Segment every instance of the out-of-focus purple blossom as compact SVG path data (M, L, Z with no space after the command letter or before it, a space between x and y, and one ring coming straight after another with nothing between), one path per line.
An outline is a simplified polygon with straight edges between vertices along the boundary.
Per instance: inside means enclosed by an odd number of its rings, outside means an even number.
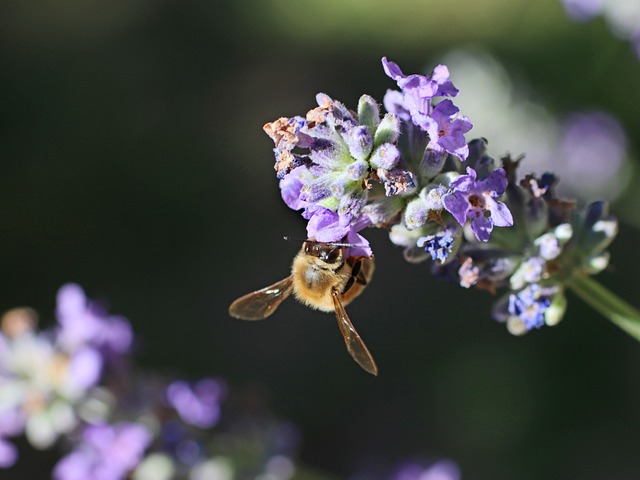
M87 426L83 432L80 445L72 452L60 460L54 469L53 476L55 480L124 480L130 471L134 469L139 463L152 438L151 432L141 424L124 422L113 425L104 424Z
M425 117L421 126L428 132L430 140L428 147L432 149L436 154L446 152L457 157L464 162L469 153L469 148L463 135L472 128L472 124L467 117L458 115L459 109L448 99L439 103L430 115Z
M626 159L628 140L622 127L614 117L603 112L595 111L574 114L565 121L561 147L567 172L571 172L573 183L592 190L602 187L616 178Z
M459 467L454 463L448 460L442 460L428 467L415 463L409 463L401 466L393 476L392 480L460 480L461 476Z
M495 199L504 193L507 185L506 175L504 169L497 169L479 181L476 180L476 171L467 166L467 175L461 175L449 184L453 191L442 198L446 210L450 212L463 227L468 217L471 221L471 227L477 239L484 242L488 241L491 232L494 226L503 227L513 226L513 219L511 213L505 204Z
M0 395L0 468L10 468L17 460L19 455L17 447L5 438L19 435L23 431L25 423L25 418L21 408L6 408L6 405L2 405L7 401L6 397L12 395L6 390L13 388L3 380L0 380L0 390L3 390L3 395Z
M12 436L24 433L31 444L37 448L47 448L53 444L59 436L69 432L77 425L78 421L74 408L87 397L89 390L99 381L102 365L102 358L96 351L88 347L83 347L71 353L60 350L53 336L45 332L30 331L6 340L3 350L0 374L0 436Z
M14 444L1 437L0 438L0 468L8 468L14 465L17 460L18 456L18 450Z
M562 0L563 5L568 15L575 21L586 21L601 13L603 5L603 0Z
M220 417L220 404L224 397L225 391L224 385L219 381L211 378L203 379L192 385L184 381L175 381L168 385L166 392L167 403L174 408L184 422L202 428L211 428L217 423Z
M639 59L640 59L640 4L635 0L562 0L563 5L569 17L578 22L583 22L591 19L596 16L600 15L604 18L611 29L616 36L630 41Z
M57 316L60 327L57 338L62 347L68 351L72 351L83 345L92 345L120 355L129 351L132 341L133 335L130 323L124 317L108 315L100 308L87 299L83 290L78 284L66 284L59 290L57 298Z

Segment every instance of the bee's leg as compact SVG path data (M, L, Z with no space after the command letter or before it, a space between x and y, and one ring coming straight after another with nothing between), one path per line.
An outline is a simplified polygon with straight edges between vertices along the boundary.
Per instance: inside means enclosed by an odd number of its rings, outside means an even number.
M354 263L352 267L352 279L356 282L361 285L367 285L367 279L365 273L362 268L363 262L363 257L356 257Z

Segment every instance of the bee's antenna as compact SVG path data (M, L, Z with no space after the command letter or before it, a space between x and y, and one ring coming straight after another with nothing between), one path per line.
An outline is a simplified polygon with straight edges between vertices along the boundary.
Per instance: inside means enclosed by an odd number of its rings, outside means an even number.
M297 237L284 236L283 239L286 241L291 241L304 242L309 241L309 240Z
M364 245L358 244L349 243L331 242L322 242L325 243L330 246L347 247L359 247Z
M282 238L286 241L294 241L312 243L320 243L331 246L340 247L361 247L365 245L359 244L350 243L334 242L323 242L311 239L307 239L296 237L285 236Z

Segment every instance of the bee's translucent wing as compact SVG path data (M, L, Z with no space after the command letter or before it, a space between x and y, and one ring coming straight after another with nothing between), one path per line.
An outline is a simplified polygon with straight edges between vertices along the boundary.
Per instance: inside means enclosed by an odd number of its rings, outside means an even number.
M378 370L374 360L352 324L342 303L338 292L334 290L332 296L339 328L344 338L347 349L356 362L366 371L374 375L378 375Z
M229 307L229 314L233 317L244 320L260 320L270 316L285 299L289 297L293 289L293 278L290 276L270 286L243 296L234 301Z

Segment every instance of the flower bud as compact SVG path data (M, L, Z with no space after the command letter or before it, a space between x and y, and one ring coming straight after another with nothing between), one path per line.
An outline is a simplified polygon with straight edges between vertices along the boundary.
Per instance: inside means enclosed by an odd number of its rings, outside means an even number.
M362 125L350 129L343 137L349 148L350 155L355 159L363 161L367 159L373 147L373 140L368 127Z
M475 170L479 178L482 178L488 175L496 169L496 162L492 157L486 154L488 142L485 138L478 138L469 142L469 154L466 160L465 165L469 166Z
M401 122L398 116L391 113L385 115L375 131L374 140L374 146L378 146L384 143L396 143L400 135L401 126Z
M404 224L408 230L414 230L420 228L427 222L430 209L427 206L421 198L416 198L407 204L404 214Z
M420 191L419 196L423 201L429 210L440 210L444 209L444 205L442 199L443 196L448 192L447 188L441 185L434 184L430 184L424 188Z
M587 273L592 274L597 274L606 269L609 264L610 258L610 253L606 251L600 254L592 256L586 259L585 266Z
M553 326L558 324L562 319L566 311L567 305L567 301L564 292L560 291L554 295L551 302L544 315L545 319L545 323L549 326Z
M375 132L380 122L380 112L378 103L369 95L362 95L359 100L358 109L358 117L360 124L368 127L371 132Z
M361 160L357 160L349 165L347 168L347 174L350 179L354 181L362 180L367 176L369 167L366 161Z
M441 172L448 156L446 151L438 152L431 149L426 149L420 163L420 172L421 176L427 179L433 178Z
M370 162L373 167L386 170L390 170L396 167L400 158L400 152L396 146L390 143L384 143L376 148L371 157Z

